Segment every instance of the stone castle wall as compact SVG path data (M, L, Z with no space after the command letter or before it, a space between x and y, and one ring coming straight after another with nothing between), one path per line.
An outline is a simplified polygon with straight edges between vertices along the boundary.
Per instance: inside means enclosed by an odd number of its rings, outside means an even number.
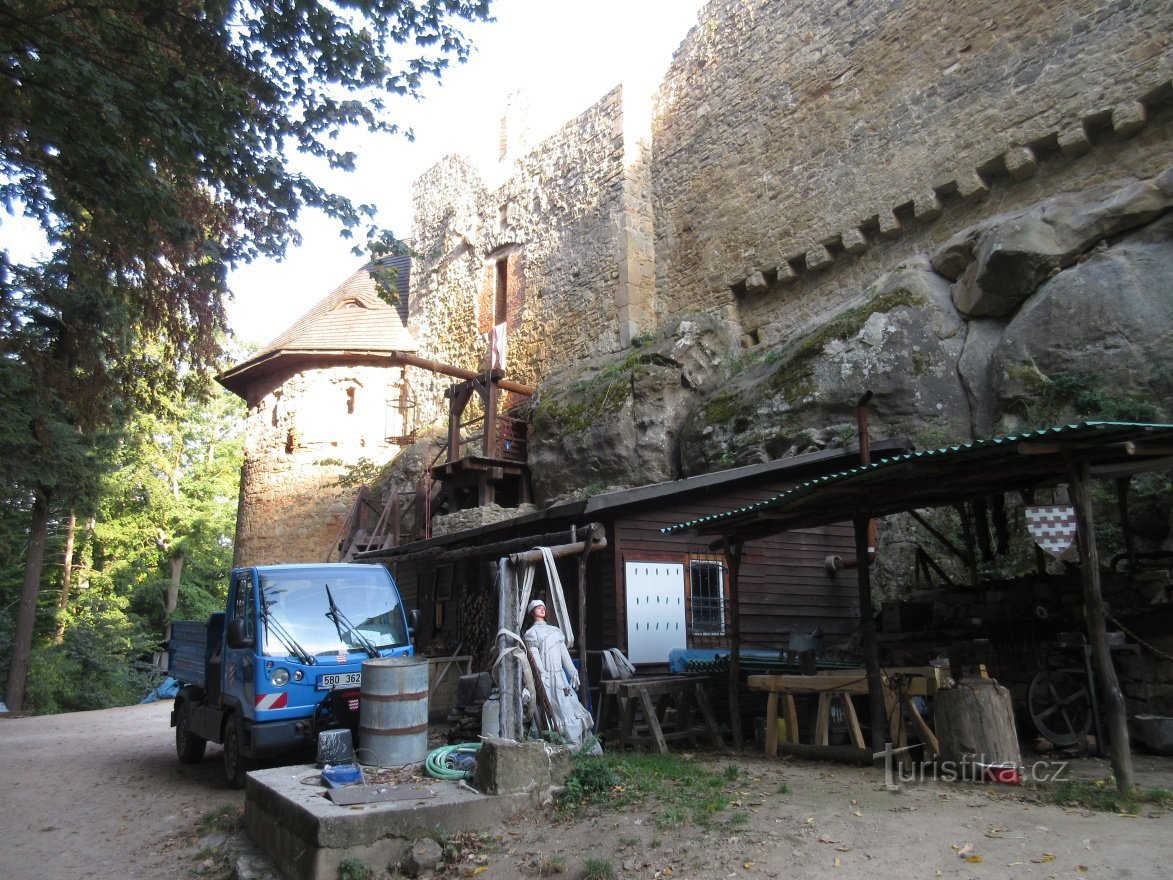
M412 267L411 326L424 356L474 370L482 365L486 349L478 334L491 326L497 260L508 260L508 377L532 385L547 373L593 355L620 350L626 339L617 319L618 310L634 302L638 307L653 295L647 163L626 169L621 91L617 88L513 163L504 182L492 190L463 159L450 157L428 171L415 185L413 245L419 256ZM643 248L642 257L630 257L624 250L630 241ZM433 391L449 384L441 378ZM629 182L634 196L624 198Z
M1024 5L1008 0L977 3L897 2L713 0L684 41L660 90L653 126L658 318L714 308L743 326L746 345L785 343L860 298L864 287L884 269L979 219L1064 191L1128 176L1151 176L1169 164L1168 100L1171 50L1169 2L1046 1Z
M398 427L388 422L387 399L395 399L400 369L375 364L338 366L325 363L313 366L305 365L258 382L248 389L249 410L245 427L245 459L242 471L235 551L235 565L323 561L354 497L354 489L335 485L346 467L365 458L381 464L394 456L399 448L386 443L386 437Z

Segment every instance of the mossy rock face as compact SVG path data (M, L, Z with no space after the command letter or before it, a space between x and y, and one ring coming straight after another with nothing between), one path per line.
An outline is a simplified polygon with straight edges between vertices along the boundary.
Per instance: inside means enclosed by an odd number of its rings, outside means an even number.
M924 259L903 265L869 290L860 305L845 310L799 342L769 354L725 384L685 426L684 463L688 473L764 461L810 449L840 446L856 438L856 401L868 389L874 393L870 416L881 429L875 436L906 436L916 433L967 431L968 416L964 390L957 379L956 364L964 339L964 326L951 301L947 281L935 273Z
M541 383L533 403L533 428L529 460L535 496L539 504L597 493L602 488L629 487L679 478L679 430L682 423L735 368L737 349L735 329L712 316L680 317L657 333L639 338L633 346L611 358L597 359L577 365L573 373L567 370Z

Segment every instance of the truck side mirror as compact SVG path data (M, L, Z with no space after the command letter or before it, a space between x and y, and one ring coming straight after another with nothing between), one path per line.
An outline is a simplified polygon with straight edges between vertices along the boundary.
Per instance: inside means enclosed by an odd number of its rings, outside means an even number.
M409 634L409 638L413 638L419 627L421 617L421 613L419 609L411 609L407 615L407 619Z
M237 617L228 622L226 633L226 640L228 647L233 649L250 648L254 647L255 640L247 636L246 623L245 618Z

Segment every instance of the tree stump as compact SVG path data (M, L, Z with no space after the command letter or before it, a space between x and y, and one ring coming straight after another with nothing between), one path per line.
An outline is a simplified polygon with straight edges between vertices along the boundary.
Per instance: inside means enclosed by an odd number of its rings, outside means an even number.
M1008 689L989 679L969 678L959 681L956 687L939 690L935 696L934 709L935 726L940 748L939 761L952 763L956 767L1007 764L1019 767L1022 761L1015 725L1011 695ZM981 778L981 770L975 768L975 778Z

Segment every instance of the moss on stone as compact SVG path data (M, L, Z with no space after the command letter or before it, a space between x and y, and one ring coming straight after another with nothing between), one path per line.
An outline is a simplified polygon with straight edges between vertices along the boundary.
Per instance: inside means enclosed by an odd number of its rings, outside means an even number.
M705 413L708 424L726 425L751 413L757 400L764 396L779 396L788 401L796 400L814 393L817 389L815 367L830 342L847 340L858 333L873 313L886 313L903 306L918 308L926 304L923 297L905 287L876 297L861 305L844 311L818 330L798 343L789 356L784 352L771 352L762 359L769 362L782 361L763 383L745 391L718 393L706 403ZM926 371L931 362L926 354Z
M649 374L654 367L679 368L679 363L663 354L652 352L633 352L625 358L607 365L594 376L579 379L566 390L557 392L537 403L534 408L534 423L553 422L561 431L578 434L584 433L600 418L619 412L632 396L633 377Z
M786 400L794 400L813 393L817 386L814 373L816 362L822 357L827 345L835 341L845 341L858 334L872 314L890 312L900 307L920 307L926 304L923 298L907 288L899 288L881 296L875 297L862 305L845 310L821 328L800 342L795 352L770 378L765 387L769 393L782 395Z

